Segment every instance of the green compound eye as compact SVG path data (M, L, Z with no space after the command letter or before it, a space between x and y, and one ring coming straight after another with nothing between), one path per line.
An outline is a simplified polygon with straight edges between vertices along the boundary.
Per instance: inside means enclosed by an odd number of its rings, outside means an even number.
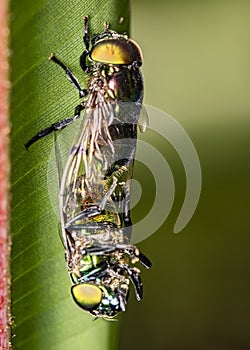
M99 287L93 284L81 283L83 284L79 284L72 286L71 291L73 298L78 305L85 310L89 311L95 309L100 303L102 299L102 292Z

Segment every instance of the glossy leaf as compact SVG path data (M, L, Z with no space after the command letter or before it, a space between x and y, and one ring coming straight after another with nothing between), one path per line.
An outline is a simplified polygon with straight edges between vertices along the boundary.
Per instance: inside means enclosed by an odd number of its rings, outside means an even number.
M74 1L23 0L23 1L12 0L10 5L11 9L11 57L12 71L11 78L12 84L11 107L12 133L12 227L13 238L12 261L12 296L14 323L14 346L18 349L51 349L55 350L91 348L97 350L116 348L116 339L114 335L117 329L118 322L109 322L102 320L93 321L91 316L87 315L73 303L70 293L71 284L66 270L63 247L58 236L58 221L49 198L47 178L55 175L50 169L47 177L48 163L54 140L52 135L38 142L27 152L23 145L38 131L54 122L73 115L75 106L79 103L78 95L61 70L47 59L51 52L56 52L57 56L67 64L76 75L83 86L85 77L79 66L79 56L85 48L82 41L83 31L83 15L89 15L91 34L101 32L105 21L109 21L112 28L122 33L128 30L129 20L129 1L104 0ZM55 187L50 196L57 198L57 191Z

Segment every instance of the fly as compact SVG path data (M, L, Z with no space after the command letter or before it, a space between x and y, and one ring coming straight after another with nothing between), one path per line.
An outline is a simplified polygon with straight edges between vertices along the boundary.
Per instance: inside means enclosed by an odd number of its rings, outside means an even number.
M75 109L74 116L55 123L39 132L26 143L26 149L40 139L54 132L65 128L76 120L82 118L80 127L62 174L59 186L59 203L62 232L67 268L72 281L71 294L77 305L94 316L112 319L119 311L125 311L128 298L130 281L134 286L136 298L141 301L143 294L140 270L133 265L138 262L148 269L152 264L135 246L130 244L132 225L130 214L130 192L129 181L132 177L137 135L137 126L143 98L143 84L140 68L142 64L142 53L138 45L126 36L109 29L109 23L105 24L103 32L94 36L90 42L88 19L87 15L84 19L84 33L83 40L86 50L80 55L80 66L89 77L87 89L82 89L75 75L53 54L48 58L64 70L69 80L77 90L82 101Z

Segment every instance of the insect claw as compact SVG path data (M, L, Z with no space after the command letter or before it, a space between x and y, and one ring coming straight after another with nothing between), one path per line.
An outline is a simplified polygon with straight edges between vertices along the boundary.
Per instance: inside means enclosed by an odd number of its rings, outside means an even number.
M48 60L53 60L53 59L55 56L54 52L53 54L52 52L48 58Z

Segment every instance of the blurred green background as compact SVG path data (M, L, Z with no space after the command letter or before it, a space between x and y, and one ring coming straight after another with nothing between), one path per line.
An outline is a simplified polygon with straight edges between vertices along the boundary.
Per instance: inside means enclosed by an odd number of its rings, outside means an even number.
M132 0L132 37L142 46L144 57L145 103L158 107L173 116L186 130L193 142L200 159L203 181L201 196L195 215L181 233L173 234L173 228L185 195L185 176L180 160L170 145L159 140L159 147L171 166L176 184L176 195L173 209L162 228L139 246L153 260L153 268L143 273L145 295L141 304L131 298L128 310L123 316L119 350L131 349L212 350L250 349L250 279L249 275L250 255L249 185L250 125L250 100L249 96L250 80L249 64L250 60L250 2L242 0L237 1L223 0L202 1L192 0L160 1ZM140 177L140 166L135 173Z

